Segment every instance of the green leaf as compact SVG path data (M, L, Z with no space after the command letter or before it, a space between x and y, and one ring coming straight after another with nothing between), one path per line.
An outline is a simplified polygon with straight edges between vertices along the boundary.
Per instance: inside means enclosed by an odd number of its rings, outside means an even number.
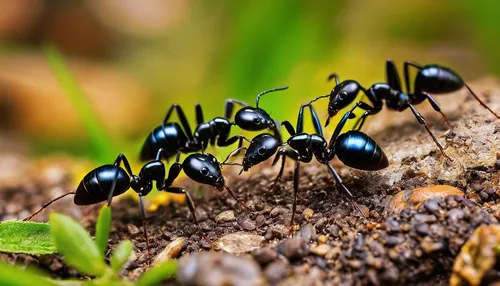
M65 262L82 272L98 276L103 275L107 269L98 248L89 235L86 230L81 227L78 223L68 216L56 213L52 213L50 216L50 229L58 250L64 257Z
M107 157L113 154L112 144L107 133L98 119L93 108L80 87L71 70L68 66L62 54L53 46L47 46L44 50L49 63L55 75L69 99L73 104L81 118L91 139L91 143L95 152L101 163L103 163L110 159Z
M110 226L111 222L111 209L105 204L101 209L97 221L96 226L95 241L103 260L106 251L108 242Z
M113 254L111 258L111 266L114 271L116 271L120 270L122 266L126 263L131 254L133 247L132 242L128 240L124 240L118 245Z
M144 274L136 284L136 286L143 286L158 285L162 281L175 276L177 269L177 262L170 260L171 261L166 261L152 268Z
M0 261L0 285L5 286L23 286L27 285L46 286L53 286L58 284L43 276L40 272L35 269L21 269Z
M53 240L50 234L48 223L25 222L17 221L8 221L0 223L0 252L23 253L33 255L38 255L55 253L57 251Z

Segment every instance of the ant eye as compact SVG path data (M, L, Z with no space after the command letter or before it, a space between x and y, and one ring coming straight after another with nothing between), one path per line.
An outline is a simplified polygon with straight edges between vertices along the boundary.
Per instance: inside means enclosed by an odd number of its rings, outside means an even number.
M266 153L267 149L266 147L260 147L258 150L258 154L260 155L264 155Z
M253 119L253 122L257 125L259 125L261 121L260 120L260 119L256 117L256 118Z
M209 174L209 172L208 168L204 167L200 170L200 173L204 176L208 176Z
M342 100L346 98L347 97L347 93L346 92L342 92L339 94L339 98Z

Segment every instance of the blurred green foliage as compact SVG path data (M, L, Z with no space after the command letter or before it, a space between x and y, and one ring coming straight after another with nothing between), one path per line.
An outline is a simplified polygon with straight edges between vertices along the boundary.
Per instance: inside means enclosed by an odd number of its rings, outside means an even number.
M473 79L492 72L500 74L500 55L495 51L500 42L497 20L500 15L499 1L446 0L442 1L397 0L363 1L329 1L323 0L307 1L287 0L267 1L261 0L246 2L224 0L216 3L200 1L166 1L170 6L181 5L177 17L163 30L139 35L116 30L127 23L118 22L106 31L110 36L110 49L96 62L127 73L140 82L153 97L155 104L151 106L148 118L132 123L139 125L142 132L130 133L120 130L120 138L110 138L102 133L87 130L99 136L89 136L89 141L54 142L53 146L82 154L87 151L79 146L90 143L102 150L94 150L94 158L109 158L117 156L117 148L131 156L137 154L145 136L155 125L159 125L171 103L181 103L194 126L194 104L198 102L203 106L206 120L223 114L224 99L235 98L254 104L256 94L264 90L285 85L291 86L289 90L264 96L262 106L278 121L288 120L295 122L299 106L313 97L330 92L333 85L325 80L330 71L339 73L342 79L355 78L365 85L384 80L384 63L386 58L393 58L399 65L404 59L424 63L436 62L453 67L467 79ZM325 120L327 101L317 103L316 109L320 115L321 120ZM49 139L39 140L39 147L45 149L52 144ZM83 118L89 118L89 112L80 110ZM116 11L110 10L107 15L112 19ZM222 156L227 150L216 154ZM330 127L325 133L332 133ZM66 54L72 56L70 49ZM5 43L12 47L16 44ZM234 133L241 132L235 128Z

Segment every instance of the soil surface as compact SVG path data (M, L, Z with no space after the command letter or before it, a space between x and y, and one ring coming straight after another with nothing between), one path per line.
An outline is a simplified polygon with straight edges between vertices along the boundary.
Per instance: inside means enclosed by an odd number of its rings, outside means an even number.
M427 103L417 106L432 125L431 129L453 161L448 163L440 154L423 127L412 117L411 112L384 114L381 118L392 117L397 124L381 127L378 119L366 131L382 146L390 160L390 167L380 171L369 172L350 169L337 161L332 163L364 212L364 218L337 189L325 167L313 163L302 165L293 238L289 236L291 211L293 200L293 180L291 164L273 192L268 191L278 169L268 166L250 169L250 173L239 177L229 166L224 171L228 185L252 210L244 210L236 201L225 194L184 181L176 183L190 191L195 201L198 228L185 205L172 204L148 213L148 229L153 260L168 246L167 257L180 258L180 266L176 281L165 281L165 285L188 284L215 285L225 284L246 285L276 284L287 285L403 285L448 285L454 260L463 245L480 224L497 224L500 219L500 120L497 120L464 92L436 97L441 103L452 102L445 110L455 128L448 132L438 113L430 112ZM0 220L23 218L47 200L71 189L72 184L63 163L53 163L43 167L46 172L34 172L28 166L22 175L23 182L10 182L0 187ZM123 239L132 239L136 253L122 273L134 281L149 266L137 202L127 197L113 202L113 220L110 244L112 250ZM433 198L432 189L428 190L430 199L413 208L393 209L387 206L396 193L420 187L448 184L464 192L464 196L454 195L443 198ZM58 254L36 257L0 253L0 260L38 265L57 277L82 277L76 271L65 266ZM50 208L70 214L79 219L92 234L99 205L77 208L68 197ZM480 94L487 94L487 103L500 113L500 91L497 84L490 81L471 86ZM44 211L37 218L38 222L46 220L50 211ZM23 162L22 158L11 158L10 165ZM488 277L500 277L496 271L490 272Z

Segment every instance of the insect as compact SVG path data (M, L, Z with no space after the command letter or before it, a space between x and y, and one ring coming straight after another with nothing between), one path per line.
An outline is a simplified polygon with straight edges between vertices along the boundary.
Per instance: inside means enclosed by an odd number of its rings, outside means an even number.
M253 131L272 130L277 137L280 138L280 133L274 121L266 111L259 107L259 101L261 96L268 93L287 89L289 87L282 87L264 91L257 95L256 100L256 107L250 107L247 103L233 99L227 99L225 105L225 117L216 117L208 122L204 122L203 112L201 107L198 103L195 108L197 126L193 134L185 115L181 107L177 104L173 104L168 111L162 125L157 126L147 137L143 145L140 157L142 161L151 160L155 156L158 149L163 148L166 152L167 158L184 153L203 151L207 146L216 144L220 147L229 146L239 141L238 147L241 147L243 140L250 141L243 136L237 135L229 138L231 128L234 124L244 130ZM175 109L180 120L182 127L176 122L169 122L170 117ZM244 106L236 112L234 121L230 121L235 103Z
M326 122L326 127L331 117L335 116L339 110L351 104L355 99L360 90L366 95L373 106L362 102L357 106L365 111L356 124L356 130L360 130L365 122L367 116L376 114L382 110L384 101L389 109L395 110L401 112L409 108L412 112L420 124L424 126L430 136L438 147L441 153L446 159L451 160L445 153L442 147L428 127L424 118L414 106L426 100L430 103L433 109L437 112L441 114L449 128L452 129L452 125L442 111L439 105L429 93L441 94L458 90L465 86L478 102L498 118L500 117L494 112L482 101L478 97L463 80L460 76L449 68L437 65L429 65L423 66L407 61L404 64L404 76L407 93L402 92L399 74L394 64L391 60L387 60L386 65L386 71L387 83L377 83L366 89L356 81L352 80L346 80L339 83L339 77L334 73L329 76L329 80L335 79L336 86L332 90L330 94L317 97L310 102L313 102L321 98L330 97L328 109L329 117ZM413 92L410 88L409 69L411 66L419 70L415 78Z
M281 166L279 172L271 188L272 190L283 174L284 168L287 157L295 160L294 177L294 199L291 222L292 227L296 208L297 193L299 188L299 171L300 163L310 163L314 157L320 163L326 166L337 184L353 203L356 208L362 213L358 205L353 201L354 196L343 183L340 177L329 163L336 155L347 166L363 170L379 170L388 166L388 159L383 151L372 138L360 131L350 131L340 134L347 120L355 117L353 111L356 107L346 113L337 126L329 142L325 140L319 119L311 103L301 106L295 130L288 120L282 123L291 136L285 143L281 143L276 137L270 134L260 134L253 139L246 152L242 162L243 172L275 155L273 166L281 159ZM309 107L316 134L303 133L303 111L305 107Z
M138 175L135 176L125 155L119 154L114 163L100 166L89 172L82 180L75 191L71 191L43 204L40 209L28 217L23 220L28 222L43 210L56 201L70 195L74 195L74 203L77 205L90 205L106 201L108 206L111 206L113 197L117 196L124 193L131 188L138 194L140 211L143 227L144 237L147 247L149 262L151 261L149 241L146 224L146 213L144 207L142 198L151 192L155 181L157 190L172 193L185 195L188 207L193 217L195 223L198 225L195 213L195 207L192 199L187 191L181 188L171 186L174 181L182 169L193 180L200 183L213 186L221 191L224 189L238 201L232 192L225 184L221 171L220 166L225 165L233 165L237 163L218 162L216 158L210 154L191 154L182 163L176 162L170 167L167 179L165 166L161 159L164 150L160 148L157 153L156 158L144 165ZM233 151L228 158L235 152ZM120 166L124 165L125 169ZM242 203L245 208L247 206Z

